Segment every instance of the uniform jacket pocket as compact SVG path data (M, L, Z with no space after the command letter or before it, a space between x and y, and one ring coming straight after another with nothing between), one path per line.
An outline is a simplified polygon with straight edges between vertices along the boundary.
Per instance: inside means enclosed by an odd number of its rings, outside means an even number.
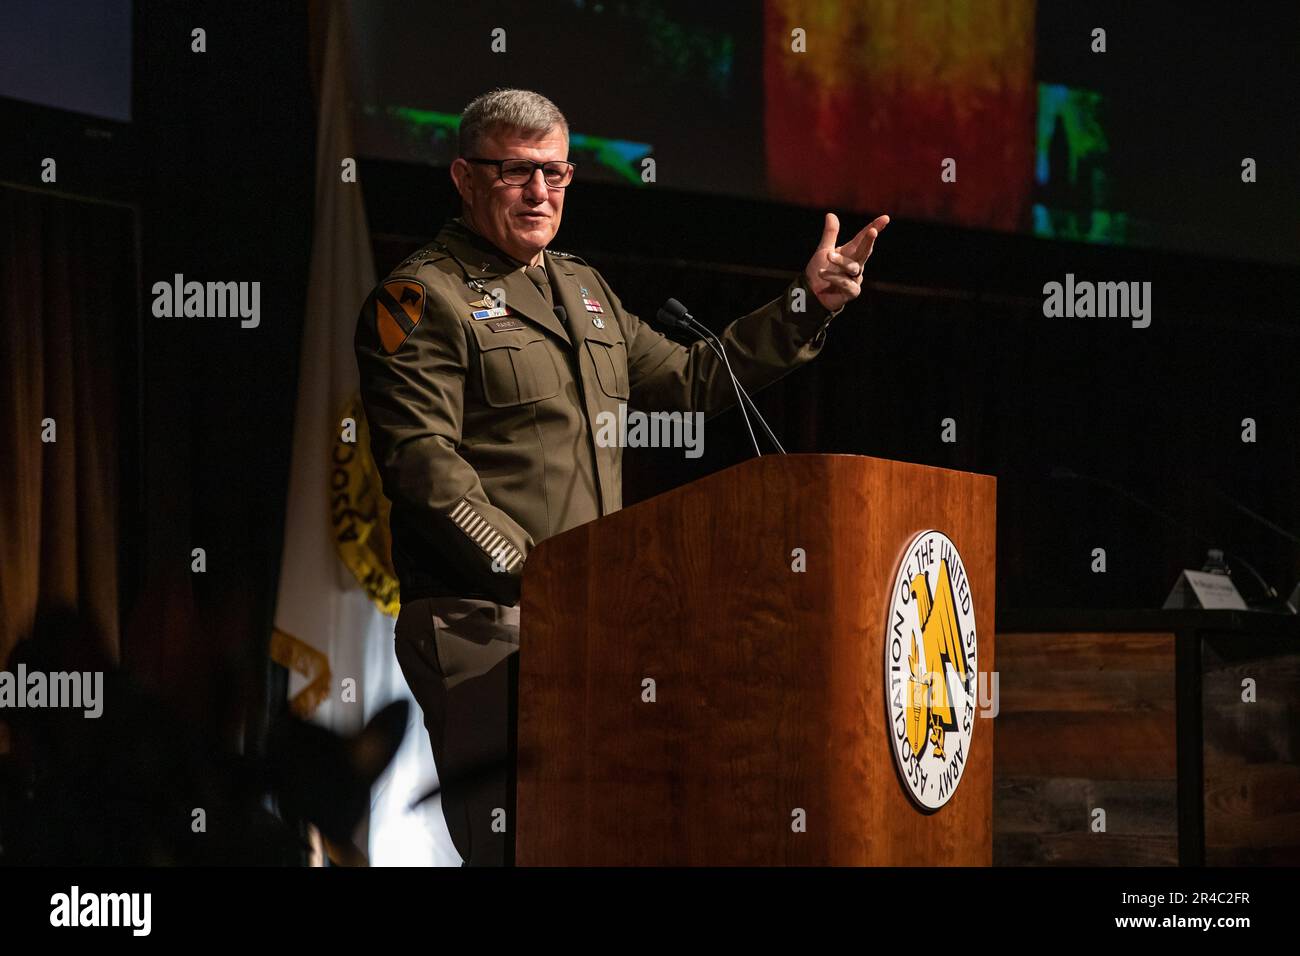
M481 334L475 329L480 355L480 369L484 399L490 407L504 407L540 401L554 397L560 392L560 378L551 354L551 347L540 330L530 329L514 332Z
M621 341L610 343L589 337L585 342L602 390L610 397L626 400L630 394L628 381L626 345Z

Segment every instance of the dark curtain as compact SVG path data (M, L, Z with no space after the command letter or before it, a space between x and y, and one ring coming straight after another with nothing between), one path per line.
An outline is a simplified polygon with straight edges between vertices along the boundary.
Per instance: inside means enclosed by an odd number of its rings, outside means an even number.
M135 217L131 208L0 186L0 418L3 422L0 458L0 662L31 627L37 607L44 604L73 607L104 636L106 652L116 659L119 652L119 498L123 460L121 389L126 359L134 342L136 302ZM48 427L56 440L41 440Z

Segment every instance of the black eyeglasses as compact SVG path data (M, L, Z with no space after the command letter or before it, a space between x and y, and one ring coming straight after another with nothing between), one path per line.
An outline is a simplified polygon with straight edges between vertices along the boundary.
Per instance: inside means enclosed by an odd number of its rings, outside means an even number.
M519 186L527 185L532 179L534 170L541 169L545 183L552 188L564 188L572 181L576 164L564 161L535 162L523 159L496 160L466 157L467 161L475 164L497 166L498 176L504 184Z

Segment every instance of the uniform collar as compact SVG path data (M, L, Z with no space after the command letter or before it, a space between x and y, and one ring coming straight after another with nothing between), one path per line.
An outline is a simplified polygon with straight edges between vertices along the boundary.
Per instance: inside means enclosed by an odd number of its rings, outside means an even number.
M474 232L459 217L447 221L439 232L438 241L449 249L461 263L469 278L483 280L487 289L500 286L505 292L505 301L508 306L559 337L567 344L574 344L569 333L524 271L525 264L504 253L483 237ZM550 258L543 254L543 264ZM567 301L562 303L568 309Z
M488 240L474 231L458 217L447 221L438 235L438 241L447 246L459 257L473 278L482 278L504 275L524 268L525 264L504 253Z

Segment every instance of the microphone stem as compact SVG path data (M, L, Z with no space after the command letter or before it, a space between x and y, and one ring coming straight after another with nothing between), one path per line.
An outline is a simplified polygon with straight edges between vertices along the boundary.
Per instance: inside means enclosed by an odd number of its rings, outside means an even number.
M713 333L689 316L685 316L682 320L684 324L702 338L720 357L736 391L739 407L751 439L757 457L763 457L750 421L748 412L741 397L744 393L732 370L724 348L720 350L710 341Z
M749 421L746 405L752 410L765 434L781 455L787 452L774 434L731 368L730 364L725 352L725 345L712 331L692 317L688 317L683 320L699 335L722 360L739 398L741 410L748 427ZM756 439L754 439L756 452L758 451ZM751 439L754 431L750 426Z

